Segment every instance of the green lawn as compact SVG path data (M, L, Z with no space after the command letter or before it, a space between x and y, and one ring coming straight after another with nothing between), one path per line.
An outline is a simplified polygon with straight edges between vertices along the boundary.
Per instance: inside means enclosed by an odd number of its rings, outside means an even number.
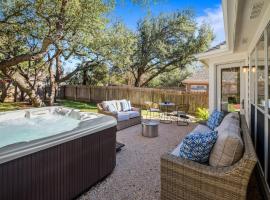
M31 106L23 102L19 102L13 103L8 102L6 103L0 103L0 112L3 112L17 110L27 108L28 108Z
M58 101L59 105L71 108L78 109L84 112L97 112L97 107L95 103L88 103L75 101L67 100L62 100Z

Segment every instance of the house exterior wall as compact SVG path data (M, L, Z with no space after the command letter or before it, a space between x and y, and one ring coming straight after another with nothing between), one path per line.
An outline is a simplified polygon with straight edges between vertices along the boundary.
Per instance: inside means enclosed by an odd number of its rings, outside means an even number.
M226 42L226 47L207 52L198 56L199 60L209 67L209 109L211 113L219 105L218 95L221 90L221 86L218 82L219 77L218 66L232 65L240 61L243 62L242 66L249 66L249 70L245 72L241 69L240 81L242 94L241 99L245 99L242 106L242 114L244 114L249 125L251 135L254 146L259 159L258 170L261 176L262 183L264 190L270 200L270 113L270 105L268 108L267 103L270 99L270 83L269 85L270 77L270 3L265 1L263 10L256 19L250 19L250 12L255 1L222 0L223 9L225 30ZM237 9L237 3L240 3L245 10ZM262 39L263 43L259 43ZM264 41L262 38L264 35Z
M218 105L218 101L217 94L219 89L220 91L220 88L218 88L217 77L217 68L219 65L228 66L228 67L234 64L234 63L238 63L242 62L244 65L248 65L248 56L246 53L236 54L231 54L231 53L227 55L223 55L216 57L214 57L208 60L209 74L209 111L212 112ZM245 82L241 89L242 91L246 91L245 90L247 84L247 80L248 80L246 76L242 76L244 80L241 80L241 83ZM245 96L248 92L243 92L244 97L243 95L242 99L246 98ZM246 109L245 112L249 112ZM247 108L246 105L245 108Z

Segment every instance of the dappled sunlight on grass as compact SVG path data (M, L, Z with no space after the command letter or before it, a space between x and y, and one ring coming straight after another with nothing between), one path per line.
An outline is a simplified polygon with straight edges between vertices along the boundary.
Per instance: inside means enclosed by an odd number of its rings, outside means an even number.
M59 100L58 102L60 106L63 106L71 108L78 109L81 111L86 112L97 112L97 107L95 103L90 103L82 102L67 100Z
M16 103L10 102L6 102L8 103L0 103L0 112L3 112L16 110L23 109L31 107L30 105L24 102L14 102Z

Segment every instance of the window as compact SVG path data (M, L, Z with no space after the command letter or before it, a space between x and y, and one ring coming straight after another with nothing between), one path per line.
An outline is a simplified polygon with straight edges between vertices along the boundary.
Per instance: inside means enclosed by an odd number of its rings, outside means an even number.
M207 85L191 85L190 89L192 90L190 91L205 91L203 92L207 91Z
M250 66L251 64L250 69L250 103L254 104L255 102L255 72L254 74L255 70L255 50L251 53L250 60Z
M267 66L268 64L268 98L267 96L268 101L266 105L267 105L268 109L268 113L270 114L270 24L267 29L267 47L268 61ZM270 127L270 123L268 126Z
M240 67L233 67L231 68L225 68L221 70L221 110L231 112L240 111Z
M264 110L265 108L265 76L264 69L265 69L264 65L265 61L264 59L265 55L264 48L264 36L262 36L257 45L257 51L256 56L257 54L257 64L256 62L257 68L257 72L256 70L257 76L256 75L257 80L257 105Z

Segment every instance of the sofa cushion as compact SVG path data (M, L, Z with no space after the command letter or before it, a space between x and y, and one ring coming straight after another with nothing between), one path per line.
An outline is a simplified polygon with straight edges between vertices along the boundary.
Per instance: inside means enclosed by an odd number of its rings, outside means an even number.
M241 159L244 149L243 141L242 140L240 130L239 121L237 125L237 120L233 119L235 118L227 117L229 118L224 118L224 119L220 126L216 129L218 132L218 137L210 155L209 162L210 165L216 167L221 167L230 166L237 162L237 161Z
M118 112L122 111L121 102L121 100L114 100L114 103Z
M131 109L131 107L127 100L124 99L120 101L121 107L121 111L125 111L124 112L132 110Z
M194 128L192 132L196 132L205 133L212 131L209 127L201 124L198 125Z
M223 118L232 118L237 120L241 120L239 118L239 114L236 112L232 112L228 114Z
M133 118L141 116L139 115L141 114L137 111L126 111L128 112L125 112L129 114L129 118Z
M240 123L239 119L235 118L235 116L233 115L227 114L229 115L226 115L218 127L215 128L216 131L218 131L218 133L221 133L230 126L234 126L235 128L235 126L239 128L240 127Z
M131 109L131 105L130 101L126 100L121 100L120 104L121 102L121 110L124 111L130 111Z
M117 115L117 121L120 121L118 122L123 121L129 120L129 114L126 112L118 112Z
M113 99L112 101L103 101L102 104L103 109L110 112L117 112L118 111L116 103Z
M210 116L207 122L207 126L211 129L213 130L217 127L218 127L222 120L224 116L224 113L222 111L214 110Z
M215 144L217 137L217 132L215 131L209 131L211 132L205 133L192 132L186 136L183 140L180 145L179 156L180 157L198 162L202 163L206 163L209 159L209 156L213 146Z
M173 149L173 150L170 154L174 155L175 156L179 156L180 147L181 143L180 144L179 143L175 149Z

